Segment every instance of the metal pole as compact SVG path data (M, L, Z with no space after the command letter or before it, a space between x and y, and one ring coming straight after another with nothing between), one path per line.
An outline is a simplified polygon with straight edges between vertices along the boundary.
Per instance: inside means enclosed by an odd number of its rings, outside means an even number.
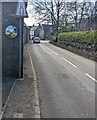
M20 34L19 47L19 78L23 78L23 18L20 18Z
M9 39L11 40L11 63L12 61L11 66L11 72L13 75L13 60L14 62L13 57L13 39Z

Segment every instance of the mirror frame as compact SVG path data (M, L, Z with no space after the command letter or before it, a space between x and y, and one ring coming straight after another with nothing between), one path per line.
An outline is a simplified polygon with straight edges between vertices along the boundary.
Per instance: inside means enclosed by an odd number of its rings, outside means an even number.
M5 33L7 37L12 38L12 39L17 37L18 33L18 32L17 28L13 25L8 25L5 30Z

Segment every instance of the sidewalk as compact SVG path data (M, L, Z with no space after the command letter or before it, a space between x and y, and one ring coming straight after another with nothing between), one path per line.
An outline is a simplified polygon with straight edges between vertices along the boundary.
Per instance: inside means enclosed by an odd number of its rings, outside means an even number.
M28 45L27 43L24 47L24 77L23 81L22 79L17 79L14 86L8 102L4 111L3 118L34 118L35 114L34 109L34 84L32 72L31 68L30 59L28 54L28 50L27 49Z

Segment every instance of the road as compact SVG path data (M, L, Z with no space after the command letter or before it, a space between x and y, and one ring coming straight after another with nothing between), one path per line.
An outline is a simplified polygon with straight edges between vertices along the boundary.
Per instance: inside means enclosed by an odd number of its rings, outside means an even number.
M32 43L30 47L30 52L31 56L35 69L37 77L38 83L38 87L40 103L41 115L42 118L95 118L95 85L96 81L95 76L95 62L87 59L68 51L55 46L51 44L46 41L41 41L41 44L34 44Z

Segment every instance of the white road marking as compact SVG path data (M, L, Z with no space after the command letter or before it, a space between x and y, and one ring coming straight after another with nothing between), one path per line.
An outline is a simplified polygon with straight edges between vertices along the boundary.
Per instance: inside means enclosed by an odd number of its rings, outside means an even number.
M43 43L42 46L44 47Z
M67 62L74 67L76 68L78 67L63 57L60 57Z
M40 45L42 48L43 49L47 48L49 50L56 55L59 55L57 53L47 47L44 48L44 45Z
M21 113L15 113L13 117L16 118L23 118L23 114Z
M40 110L39 99L38 93L38 89L37 85L38 87L37 83L37 79L36 74L33 63L29 49L28 48L28 52L30 60L30 61L32 68L33 75L34 83L34 90L35 100L35 104L34 102L35 106L35 118L41 118L40 114ZM42 47L42 46L41 45L41 47Z
M97 80L88 74L86 73L84 74L93 80L93 81L97 82Z
M46 48L49 50L50 50L47 46Z
M59 55L57 53L52 50L50 51L56 55Z
M44 45L39 45L43 48L41 49L46 49L42 46Z

